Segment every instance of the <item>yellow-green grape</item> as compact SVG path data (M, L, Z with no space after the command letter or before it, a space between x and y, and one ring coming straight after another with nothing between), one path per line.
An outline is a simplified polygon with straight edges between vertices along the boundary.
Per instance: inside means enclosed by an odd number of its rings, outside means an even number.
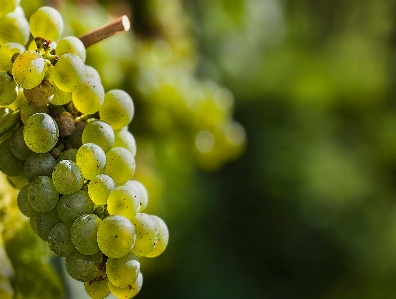
M47 106L44 106L40 107L33 104L26 100L26 99L23 94L23 92L20 92L20 94L22 98L20 109L21 119L24 124L26 124L29 117L36 113L47 113L48 115L49 110Z
M97 276L99 272L98 266L95 262L95 257L91 255L91 256L84 255L80 253L76 250L73 253L66 257L66 269L70 276L75 279L79 281L86 282L94 280Z
M93 78L86 77L83 83L77 89L72 92L72 100L74 105L80 113L89 114L93 114L97 112L102 105L104 100L104 89L101 83L97 80Z
M50 177L46 176L38 176L29 184L28 191L28 198L29 202L33 209L39 212L48 212L55 208L59 200L59 194L55 188L52 181Z
M59 135L59 131L57 125L55 121L52 117L45 113L36 113L29 117L25 124L23 133L25 142L28 147L33 151L37 153L44 153L50 151L56 144L58 140Z
M126 218L122 216L118 215L113 215L105 218L101 223L99 227L97 235L97 239L99 247L103 254L113 258L119 258L124 256L130 252L135 242L135 230L133 224Z
M132 188L127 185L123 185L115 188L116 189L112 190L107 200L107 208L110 215L121 215L127 218L132 221L135 217L139 210L140 206L140 201L138 198L138 191Z
M150 253L145 256L148 257L155 257L159 256L162 252L164 252L168 244L169 240L169 232L166 223L159 217L154 215L150 215L151 218L156 222L158 231L158 240L154 248Z
M51 7L45 6L40 8L35 12L32 15L29 20L30 30L34 38L35 37L40 37L49 40L53 41L58 39L62 33L64 25L63 20L61 16L58 11Z
M1 171L8 176L16 176L20 174L22 172L23 168L23 161L19 159L14 156L11 150L10 143L10 139L3 141L0 145L0 171Z
M133 224L135 228L136 234L136 241L134 246L131 252L137 256L145 256L151 252L152 252L158 240L158 230L156 222L148 214L142 213L138 213L134 219Z
M117 130L121 129L126 126L132 121L134 114L134 105L131 97L125 92L121 90L109 90L105 95L104 103L99 110L100 119L108 123L113 129Z
M28 191L29 185L25 185L25 186L21 188L18 194L17 199L17 204L21 212L26 216L30 217L37 216L38 212L32 208L28 200Z
M102 148L104 152L108 152L111 148L113 146L115 137L114 132L111 126L105 122L98 120L93 120L95 121L88 122L83 131L82 136L82 141L85 145L85 143L94 143L98 145Z
M62 222L55 225L50 231L48 237L48 244L51 251L56 255L65 257L69 255L74 252L75 248L72 242L71 237L71 231L70 226Z
M134 284L131 285L124 288L120 288L114 285L110 282L109 283L109 288L111 292L116 298L123 299L129 299L137 295L141 289L143 284L143 276L141 272L139 272L138 276Z
M39 212L36 217L31 217L31 220L35 223L32 226L37 234L45 241L48 241L48 237L51 230L56 224L60 222L56 209L54 209L49 212L43 213Z
M81 41L81 40L76 37L72 36L66 36L68 37L64 37L57 42L56 51L57 56L61 56L67 53L72 53L77 55L78 56L85 62L86 56L86 50L84 45Z
M52 178L55 187L58 192L62 194L68 194L73 193L81 189L83 185L84 181L83 175L76 163L70 160L61 160L55 167L52 174Z
M68 53L61 56L56 64L52 70L51 77L57 87L63 91L67 92L71 92L77 89L83 82L85 78L85 67L84 63L80 57L72 53Z
M20 0L2 0L0 6L0 17L6 14L15 10L20 3Z
M33 181L36 177L41 176L51 176L54 168L56 164L56 160L52 155L48 153L34 153L30 155L27 159L24 164L24 168L23 173L26 178L29 182Z
M97 240L97 233L101 220L97 215L93 214L85 214L76 219L73 224L71 228L71 233L72 241L77 250L81 253L87 255L92 255L98 252L99 248Z
M131 187L131 188L135 188L138 192L138 197L140 204L139 212L141 212L147 207L148 203L148 194L147 190L142 183L136 180L130 180L124 185L127 185Z
M99 73L98 72L94 67L87 65L86 66L86 77L92 78L98 80L100 82L101 82L101 78Z
M76 156L78 149L71 149L61 152L59 156L56 161L57 161L57 163L63 160L70 160L74 162L76 162Z
M12 186L13 186L17 189L20 189L29 184L29 183L26 178L25 178L23 174L20 174L16 176L7 176L8 181L10 182Z
M89 197L88 193L84 190L80 190L70 194L63 195L60 199L57 206L58 215L62 221L70 225L72 225L75 220L79 217L85 214L92 214L94 211L94 204Z
M118 287L122 288L127 287L134 284L140 272L140 264L136 256L130 253L125 256L120 258L108 258L106 265L106 273L109 280L112 284Z
M116 187L114 180L109 176L104 174L100 174L90 181L88 185L88 193L92 201L97 205L105 205L109 196L111 191Z
M23 127L20 127L16 129L10 142L11 150L16 157L21 160L27 160L34 152L26 145L23 134Z
M28 89L33 88L37 86L43 81L47 68L47 66L44 60L40 54L34 51L26 51L19 55L14 62L12 68L12 73L16 82L23 88Z
M110 175L117 184L121 184L126 182L132 178L134 174L135 170L135 160L133 156L127 149L120 147L116 147L109 150L106 154L106 163L105 174Z
M7 71L12 69L12 58L14 54L18 53L22 53L25 51L25 47L22 45L18 43L13 42L9 42L0 47L0 72L7 72Z
M17 96L17 86L15 80L14 80L5 72L0 72L0 105L6 106L12 103L16 100Z
M102 279L100 280L96 280L84 283L85 290L89 297L93 299L104 299L110 294L110 290L108 286L108 279Z
M26 19L16 13L12 12L7 14L0 18L0 44L1 46L7 43L12 42L18 43L24 46L26 45L29 39L30 34L29 29L29 25Z
M136 142L134 136L127 130L121 130L115 133L114 146L115 147L123 147L130 151L135 158L136 155L136 150L137 150L136 146Z
M57 105L59 106L64 105L68 103L72 100L72 93L63 91L56 86L53 86L54 95L51 101L52 106L53 105Z
M43 80L39 85L31 89L25 89L24 92L25 98L30 102L37 106L45 106L49 104L53 98L54 96L54 91L53 87L48 80Z
M100 146L93 143L84 143L78 150L76 157L76 163L82 172L85 179L90 180L94 179L97 176L103 173L105 168L106 162L106 155Z
M19 122L20 118L20 111L14 111L11 109L7 107L0 107L0 143L7 139L12 135L12 131L15 129Z

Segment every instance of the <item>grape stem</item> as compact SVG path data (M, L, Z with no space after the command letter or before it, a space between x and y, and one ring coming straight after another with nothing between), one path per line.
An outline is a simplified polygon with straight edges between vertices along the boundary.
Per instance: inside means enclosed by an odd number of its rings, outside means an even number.
M130 28L130 22L127 16L123 16L118 18L109 23L102 26L92 31L80 36L79 38L83 43L86 48L98 42L115 34L119 32L127 32Z

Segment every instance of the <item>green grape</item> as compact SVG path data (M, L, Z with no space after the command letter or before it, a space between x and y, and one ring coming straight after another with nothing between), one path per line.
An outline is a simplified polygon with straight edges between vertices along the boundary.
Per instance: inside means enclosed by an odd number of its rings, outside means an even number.
M113 179L109 176L104 174L100 174L90 181L88 185L88 193L92 201L97 205L105 205L110 194L110 193L115 187L116 186Z
M17 97L17 86L15 80L12 79L8 74L4 72L0 72L0 105L4 106L9 105L15 101Z
M28 89L33 88L39 85L43 80L47 70L47 66L44 60L40 54L34 51L26 51L19 55L14 62L12 68L12 73L16 82L23 88Z
M20 113L19 111L15 111L15 113L12 109L5 107L0 107L0 143L9 138L8 136L11 136L12 130L18 125L20 118Z
M49 234L51 230L54 226L60 222L56 209L54 209L49 212L43 213L39 212L37 216L30 218L34 220L33 221L32 227L35 231L44 241L48 241Z
M93 299L104 299L110 294L110 290L108 286L108 279L100 279L102 280L97 280L88 282L84 282L84 285L86 293Z
M97 235L97 239L99 247L103 254L107 255L108 257L117 258L124 256L130 252L135 242L135 230L133 224L126 218L122 216L117 215L113 215L105 218L101 223L99 227Z
M135 170L135 160L133 156L127 149L120 147L116 147L109 150L106 154L106 160L107 162L105 170L105 174L110 175L116 183L121 184L129 180L133 177Z
M7 71L12 69L12 58L15 53L22 53L25 51L25 47L22 45L18 43L13 42L9 42L0 47L0 72L7 72Z
M134 284L140 272L140 264L136 256L130 253L125 256L120 258L108 258L106 265L106 273L109 280L112 284L118 287L123 288Z
M1 46L7 43L12 42L18 43L22 45L26 45L29 39L30 34L29 29L29 25L26 19L16 13L12 12L7 14L0 18L0 44Z
M28 200L28 191L29 185L25 185L25 186L21 188L18 194L17 199L17 204L21 212L26 216L31 217L39 215L37 211L33 209Z
M56 164L56 160L51 154L47 153L34 153L29 156L25 163L23 172L26 178L29 182L33 181L36 177L41 176L47 176L51 177L54 168Z
M125 217L132 221L135 217L139 210L140 206L140 200L138 199L138 195L137 190L132 188L127 185L123 185L118 187L111 191L107 201L107 208L110 215L120 215Z
M132 100L130 96L125 92L121 90L109 90L105 95L104 103L99 110L100 119L108 123L114 129L121 129L126 126L132 121L134 114L134 105Z
M137 150L136 146L136 142L134 136L127 130L121 130L117 132L116 132L113 146L116 147L123 147L130 151L135 158L136 155L136 150Z
M95 257L91 255L91 256L84 255L80 253L76 250L73 253L66 257L66 269L70 276L78 281L87 282L91 281L95 279L99 273L98 265L95 262Z
M55 121L52 117L45 113L35 113L27 119L25 124L23 133L26 144L31 150L37 153L44 153L50 151L56 144L58 140L59 135L59 131L57 125Z
M15 187L16 189L20 189L29 184L29 183L23 174L20 174L16 176L7 176L7 178L11 185Z
M69 255L74 252L75 248L72 242L71 235L71 229L67 224L60 222L53 227L50 231L48 237L48 242L50 250L56 255L65 257Z
M72 53L68 53L61 56L56 64L52 70L51 77L57 87L63 91L67 92L71 92L77 89L83 82L85 78L85 67L84 63L80 57Z
M10 141L11 150L15 157L16 157L21 160L27 160L34 152L26 145L23 134L23 127L18 127L15 131Z
M76 155L78 150L76 149L71 149L61 152L59 156L56 161L57 161L57 163L63 160L70 160L74 162L76 162Z
M83 185L84 181L83 175L76 163L70 160L61 160L55 167L52 174L52 179L54 183L55 187L59 193L64 194L68 194L73 193L81 189Z
M93 214L85 214L76 219L73 224L71 230L72 241L78 251L83 254L88 255L92 255L98 252L99 248L97 240L97 233L101 220L97 215Z
M86 66L86 77L92 78L97 80L97 81L101 82L101 78L99 73L98 72L94 67L87 65Z
M58 41L56 49L56 53L59 57L67 53L72 53L80 57L81 58L83 62L85 62L86 56L86 50L84 45L81 41L81 40L76 37L72 36L66 36L68 37L64 37Z
M90 180L94 179L98 175L103 174L106 164L106 155L100 146L93 143L85 143L78 149L76 157L76 163L82 172L85 179Z
M41 107L35 105L26 100L26 99L24 96L23 92L20 92L22 99L22 101L20 109L20 116L23 123L26 124L29 117L36 113L47 113L48 115L49 110L47 106Z
M150 215L143 213L138 213L134 219L133 224L135 228L136 234L136 241L134 246L131 252L137 256L145 256L153 251L154 247L155 247L158 240L158 230L157 226L156 221L151 218Z
M56 105L64 105L68 103L72 100L72 94L71 92L67 92L60 89L56 86L53 86L54 95L52 99L51 104Z
M75 124L75 129L71 135L67 137L67 145L72 147L77 148L81 147L83 143L82 140L82 135L85 128L86 124L84 121L78 120Z
M59 194L55 188L52 181L50 177L46 176L38 176L29 184L28 191L28 200L30 204L33 209L39 212L49 212L57 206L59 199Z
M116 298L123 299L129 299L137 295L141 289L142 288L143 280L143 276L141 272L139 272L138 276L135 282L131 285L124 288L120 288L114 285L110 282L109 283L109 288L111 292Z
M88 122L83 131L82 136L82 141L85 145L85 143L94 143L98 145L102 148L104 152L108 152L114 144L114 132L110 125L103 121L97 120L93 120L95 121Z
M45 6L40 8L35 12L32 15L29 20L30 30L34 38L35 37L40 37L52 41L57 40L62 33L64 25L63 24L63 20L61 16L58 11L48 6Z
M139 212L141 212L147 207L148 203L148 194L147 190L141 182L135 180L131 180L124 184L129 186L132 188L136 189L138 192L139 193L138 198L140 202L140 207Z
M53 87L48 80L43 80L39 85L31 89L25 89L24 92L25 98L30 102L37 106L45 106L49 104L53 98L54 96L54 91Z
M23 161L15 157L12 152L10 144L10 139L6 139L8 140L2 142L0 145L0 171L9 176L16 176L20 174L22 172L23 168Z
M6 14L15 10L20 3L20 0L2 0L0 7L0 17Z
M93 78L86 77L83 83L76 89L72 93L72 99L73 103L77 109L79 111L84 114L93 114L97 112L103 103L104 99L104 89L101 83L97 80Z
M61 220L66 223L72 225L75 220L79 217L85 214L92 214L94 211L94 204L89 197L88 192L81 190L70 194L63 195L60 199L58 203L57 208L58 214Z
M156 257L160 255L166 248L168 244L169 238L169 232L166 224L162 219L157 216L153 215L149 215L156 223L158 231L158 240L154 248L150 253L145 256L148 257Z

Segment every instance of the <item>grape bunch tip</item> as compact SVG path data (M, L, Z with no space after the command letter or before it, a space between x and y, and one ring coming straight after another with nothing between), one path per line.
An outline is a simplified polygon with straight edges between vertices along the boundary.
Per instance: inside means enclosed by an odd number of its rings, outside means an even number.
M4 0L0 10L0 27L8 29L0 31L0 169L19 191L17 202L20 211L29 218L32 229L46 242L53 253L66 258L66 271L75 279L84 283L87 294L94 299L103 299L111 293L118 298L132 298L140 291L143 281L139 257L155 257L161 254L167 246L169 238L168 228L163 220L157 216L143 213L148 204L148 193L143 184L134 179L136 147L135 139L127 128L134 116L134 106L132 98L125 92L117 89L105 91L98 72L92 67L85 65L87 47L118 32L129 31L130 23L127 17L123 16L100 28L77 38L72 36L61 37L64 26L62 17L56 9L47 6L41 7L26 20L17 0Z

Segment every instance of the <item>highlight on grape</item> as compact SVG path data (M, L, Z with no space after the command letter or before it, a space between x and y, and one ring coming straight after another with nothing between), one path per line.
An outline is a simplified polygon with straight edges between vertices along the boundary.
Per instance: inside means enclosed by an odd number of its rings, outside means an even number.
M164 251L168 243L169 233L165 222L157 216L143 213L148 204L148 192L141 182L134 180L136 147L135 139L127 128L135 115L133 99L126 92L117 89L105 91L98 72L92 67L85 65L86 46L95 42L89 34L80 39L72 36L61 37L64 25L63 20L58 11L50 7L41 7L26 21L18 0L2 0L0 13L0 169L19 190L17 201L20 212L29 217L32 229L46 242L53 253L66 258L66 271L75 279L84 283L87 294L94 299L105 298L111 293L118 298L132 298L141 290L143 279L139 261L139 257L156 257ZM130 29L124 16L120 21L112 24L113 32Z

